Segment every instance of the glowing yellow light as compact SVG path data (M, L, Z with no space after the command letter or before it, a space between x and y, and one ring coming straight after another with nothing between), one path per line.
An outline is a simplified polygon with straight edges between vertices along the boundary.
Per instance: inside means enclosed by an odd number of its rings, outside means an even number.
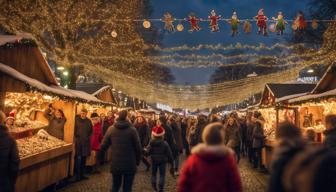
M114 38L116 38L118 34L117 33L114 29L111 33L111 36Z
M56 67L58 68L56 69L61 71L65 69L63 66L59 66L60 67Z
M182 24L178 24L176 28L178 31L183 31L184 30L184 26Z
M64 71L63 74L64 76L68 76L69 74L69 72L68 71Z
M143 25L143 27L147 29L151 27L151 25L150 21L146 20L144 20Z

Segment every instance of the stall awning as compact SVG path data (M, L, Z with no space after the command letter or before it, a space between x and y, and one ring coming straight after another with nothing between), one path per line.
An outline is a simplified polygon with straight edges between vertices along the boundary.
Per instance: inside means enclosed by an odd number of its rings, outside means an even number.
M0 63L0 74L2 74L0 80L1 89L4 91L14 91L15 88L9 86L11 86L12 85L7 85L9 80L9 78L11 78L20 82L24 83L28 89L36 90L44 93L51 94L58 96L76 100L80 102L86 102L90 103L106 105L110 105L110 103L104 102L91 95L81 91L72 90L63 88L63 87L55 85L47 85L35 79L29 77L8 66L4 64Z

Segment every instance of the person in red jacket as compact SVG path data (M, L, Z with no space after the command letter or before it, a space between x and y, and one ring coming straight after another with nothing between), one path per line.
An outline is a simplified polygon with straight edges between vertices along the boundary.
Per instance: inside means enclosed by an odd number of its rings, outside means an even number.
M233 151L224 145L223 125L220 123L213 123L206 126L201 137L205 143L202 143L196 146L192 150L192 154L186 161L181 171L177 186L177 192L242 192L242 186L241 181Z
M93 133L90 139L91 149L91 158L93 158L93 173L99 173L98 169L97 168L98 163L97 156L98 158L97 154L100 149L100 145L103 138L102 127L102 126L99 115L96 113L92 113L91 115L91 119L93 126Z

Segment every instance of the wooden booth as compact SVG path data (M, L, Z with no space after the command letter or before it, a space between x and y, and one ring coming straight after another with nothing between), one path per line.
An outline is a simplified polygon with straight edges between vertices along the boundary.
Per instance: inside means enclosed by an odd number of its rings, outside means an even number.
M33 40L25 39L15 36L0 37L0 110L4 111L7 115L10 113L14 116L14 122L13 126L9 127L9 131L16 140L18 145L20 160L20 170L16 186L16 191L39 191L50 185L58 182L67 177L73 173L74 141L74 123L76 111L76 106L78 102L90 102L101 103L96 97L90 98L82 92L74 92L59 86L55 77L43 55ZM53 108L62 110L67 120L64 127L64 140L59 139L50 135L46 135L44 131L40 131L48 126L48 122L44 115L44 111L51 104Z
M263 157L265 168L270 169L272 152L275 144L275 131L278 126L280 122L287 120L297 124L298 120L298 108L288 106L288 99L295 98L304 95L310 92L315 86L315 84L266 84L262 96L259 106L259 110L261 113L265 121L264 127L265 135L266 135L265 146L263 153L264 159Z
M308 130L312 130L316 133L315 142L322 142L323 138L323 134L322 134L325 129L324 120L325 116L329 114L336 114L336 64L330 66L322 78L316 86L311 92L310 94L304 96L289 100L290 105L294 107L298 108L299 114L299 121L298 125L305 131Z

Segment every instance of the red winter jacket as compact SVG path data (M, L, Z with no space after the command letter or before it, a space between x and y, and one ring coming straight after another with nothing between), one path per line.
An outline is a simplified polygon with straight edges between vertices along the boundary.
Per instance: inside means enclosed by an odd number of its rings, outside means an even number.
M227 147L223 145L217 146L208 146L204 144L200 144L192 149L192 155L188 158L181 171L177 186L177 192L241 192L242 188L241 181L236 162L233 155L233 151Z
M93 126L93 133L90 140L91 146L91 150L98 151L99 151L100 147L100 144L103 138L101 123L98 123Z

